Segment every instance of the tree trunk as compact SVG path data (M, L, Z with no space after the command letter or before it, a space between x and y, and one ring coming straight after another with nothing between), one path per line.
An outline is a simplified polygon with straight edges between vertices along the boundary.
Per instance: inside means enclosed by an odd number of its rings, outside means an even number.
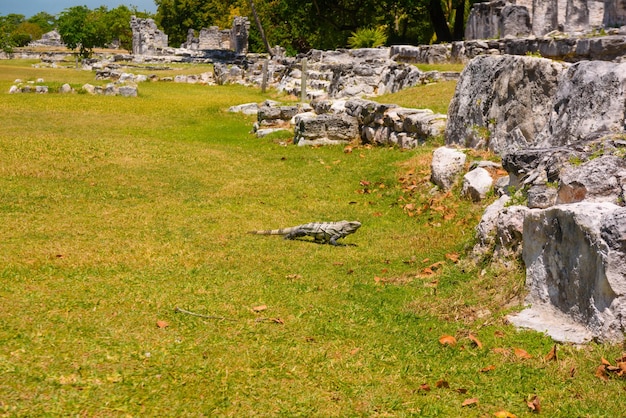
M438 42L451 42L452 38L445 15L440 0L430 0L429 5L429 11L431 22L436 33Z
M465 14L466 0L460 0L457 4L456 8L455 19L453 34L453 39L458 41L464 39L465 22Z
M249 0L248 2L255 20L256 24L265 47L271 58L272 57L274 56L274 52L270 46L263 29L259 18L254 5L253 0Z

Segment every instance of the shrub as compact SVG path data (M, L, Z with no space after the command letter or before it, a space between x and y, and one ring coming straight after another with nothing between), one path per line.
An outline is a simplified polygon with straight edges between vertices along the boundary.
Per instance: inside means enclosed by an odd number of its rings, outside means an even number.
M386 35L383 28L380 27L376 28L363 28L359 29L355 32L348 38L348 44L352 49L361 48L367 48L378 47L384 45L387 39Z

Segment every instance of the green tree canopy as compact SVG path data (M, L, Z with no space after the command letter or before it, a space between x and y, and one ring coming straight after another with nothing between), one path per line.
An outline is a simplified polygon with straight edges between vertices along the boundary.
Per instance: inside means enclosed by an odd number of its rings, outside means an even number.
M46 12L39 12L28 19L28 22L38 25L43 33L51 32L56 26L56 17Z
M333 49L347 46L349 38L358 31L369 28L380 28L385 31L388 44L408 43L413 44L427 44L433 42L447 42L462 38L466 16L470 6L478 0L255 0L254 4L270 44L284 46L290 53L303 52L311 48L322 49ZM156 21L168 35L173 46L185 42L188 30L216 25L224 28L229 27L235 14L252 17L247 0L155 0L157 7ZM265 49L255 25L251 25L250 46L251 51L261 51Z

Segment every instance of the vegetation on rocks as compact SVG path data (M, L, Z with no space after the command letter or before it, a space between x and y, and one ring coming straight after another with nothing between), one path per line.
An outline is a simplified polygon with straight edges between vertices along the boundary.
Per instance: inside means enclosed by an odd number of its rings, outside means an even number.
M433 190L429 178L430 156L438 140L412 151L358 146L313 148L286 146L272 139L257 139L249 133L254 118L225 112L230 105L285 97L239 86L211 86L164 83L140 83L138 97L6 94L15 79L81 84L93 81L94 73L67 69L37 69L22 61L0 62L0 111L3 116L0 147L0 403L1 416L83 415L90 416L532 416L620 416L624 383L619 371L625 360L620 346L557 346L540 333L518 331L508 324L504 314L519 308L523 294L523 269L466 261L483 206L459 198L459 187L446 194ZM364 225L340 247L248 235L245 231L340 219L357 219ZM445 107L452 93L444 88L428 105ZM421 87L414 90L416 104L420 102ZM388 96L386 102L400 102L400 97Z

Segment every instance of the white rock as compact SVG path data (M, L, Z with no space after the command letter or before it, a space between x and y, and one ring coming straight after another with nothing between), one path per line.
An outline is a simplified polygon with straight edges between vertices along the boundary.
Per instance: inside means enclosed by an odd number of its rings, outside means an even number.
M431 181L442 189L446 191L451 189L460 173L463 171L467 156L459 150L447 147L439 147L433 153L433 157L431 165Z

